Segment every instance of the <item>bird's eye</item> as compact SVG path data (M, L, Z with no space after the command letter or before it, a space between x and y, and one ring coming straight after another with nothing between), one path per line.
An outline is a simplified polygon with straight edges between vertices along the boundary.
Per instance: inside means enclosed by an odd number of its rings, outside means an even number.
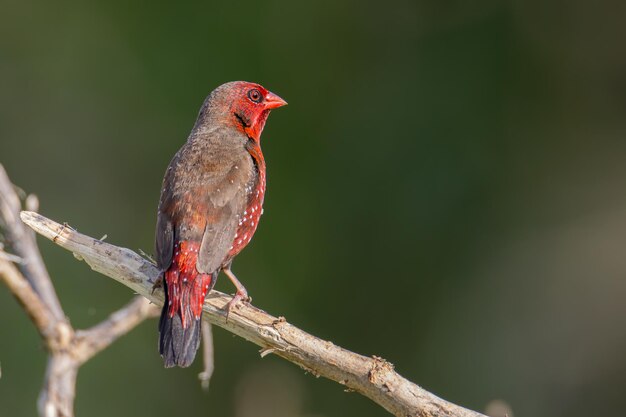
M252 101L256 103L260 103L262 100L262 95L259 90L255 89L252 89L248 91L248 98Z

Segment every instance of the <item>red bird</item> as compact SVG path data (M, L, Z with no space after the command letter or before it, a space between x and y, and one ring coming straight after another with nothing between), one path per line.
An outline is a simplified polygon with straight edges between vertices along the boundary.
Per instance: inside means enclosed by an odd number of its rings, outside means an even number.
M260 144L260 137L270 111L287 104L284 100L255 83L238 81L223 84L209 94L202 106L195 124L186 142L170 162L164 177L159 206L156 231L156 252L158 268L162 271L165 295L165 300L159 324L160 335L159 350L166 367L187 367L192 363L199 345L202 309L206 294L212 289L220 271L224 271L238 290L227 307L227 312L239 301L248 298L247 291L231 271L232 260L250 241L255 232L261 215L266 185L266 167Z

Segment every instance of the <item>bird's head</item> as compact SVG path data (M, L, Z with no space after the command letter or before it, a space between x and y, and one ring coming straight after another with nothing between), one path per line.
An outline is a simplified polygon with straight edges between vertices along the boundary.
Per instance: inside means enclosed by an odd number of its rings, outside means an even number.
M237 81L224 84L215 89L206 99L200 112L197 123L223 123L234 127L243 132L250 138L258 142L268 116L271 110L286 105L286 101L258 84L244 81Z

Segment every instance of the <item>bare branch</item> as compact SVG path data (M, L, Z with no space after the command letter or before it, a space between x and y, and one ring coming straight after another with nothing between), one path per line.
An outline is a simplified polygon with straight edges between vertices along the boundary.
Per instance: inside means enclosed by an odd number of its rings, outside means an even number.
M45 340L52 337L51 332L55 321L52 317L47 306L41 300L14 264L7 260L0 257L0 280L3 281L19 302L35 325L40 334Z
M73 351L73 356L81 363L85 362L108 346L121 336L127 333L140 323L147 318L157 317L159 313L159 309L143 297L137 296L124 307L110 315L106 320L91 328L86 330L80 330L76 332L75 345Z
M67 353L58 353L49 355L43 386L37 402L38 409L40 417L73 417L73 405L75 397L75 390L77 373L80 365Z
M251 305L245 305L231 312L227 321L224 308L232 297L214 290L207 298L204 305L205 319L260 346L264 352L270 352L297 364L314 375L326 377L368 397L396 416L441 417L445 416L476 417L483 415L453 404L434 395L407 380L394 371L392 364L381 358L362 356L311 335L290 324L283 318L277 318ZM152 284L159 274L156 267L132 251L99 241L63 226L36 213L22 212L21 219L37 232L77 255L95 270L120 282L156 304L163 305L163 294L161 290L152 293Z
M142 297L138 297L126 307L115 313L106 321L86 331L75 332L64 314L36 244L35 235L19 218L21 207L19 193L25 197L26 208L37 210L38 201L35 195L28 195L12 185L0 164L0 231L14 254L3 252L4 245L0 245L0 281L5 283L32 320L40 334L49 353L45 379L38 401L39 414L43 417L72 417L77 372L82 363L114 341L118 337L126 333L144 319L155 315L159 312Z
M10 254L3 251L3 246L0 242L0 259L6 260L12 262L12 263L21 264L24 262L21 258L16 255Z
M19 219L21 208L20 200L2 165L0 165L0 226L4 229L6 239L14 254L22 259L19 268L23 275L48 307L52 315L56 320L65 321L65 316L36 244L35 236ZM29 208L38 206L36 197L31 196L27 198Z
M201 386L203 390L208 391L211 377L214 371L214 349L212 329L212 325L206 321L202 321L202 344L203 354L204 370L198 376L201 382Z

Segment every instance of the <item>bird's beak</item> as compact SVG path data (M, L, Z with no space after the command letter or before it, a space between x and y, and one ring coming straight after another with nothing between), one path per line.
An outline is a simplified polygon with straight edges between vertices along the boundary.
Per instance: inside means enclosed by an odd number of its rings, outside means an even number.
M284 106L288 104L287 102L277 95L269 91L265 98L264 104L267 109L273 109L278 108Z

